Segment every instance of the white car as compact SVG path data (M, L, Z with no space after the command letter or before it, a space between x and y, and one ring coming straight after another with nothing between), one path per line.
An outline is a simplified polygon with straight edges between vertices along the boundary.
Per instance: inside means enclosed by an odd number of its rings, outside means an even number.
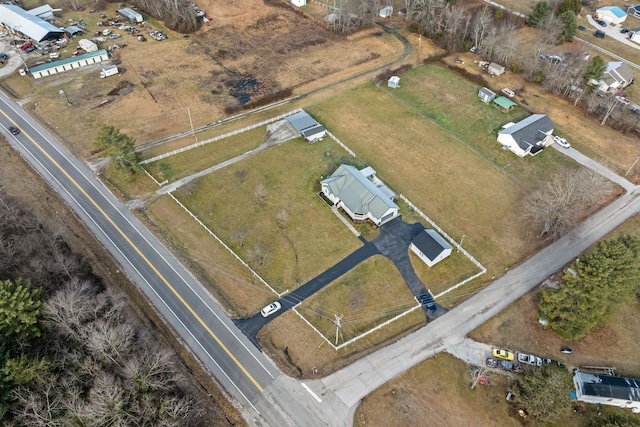
M280 303L276 301L276 302L272 303L265 307L261 310L261 313L263 317L267 317L281 309L281 305Z
M562 147L566 148L570 148L571 146L569 142L567 140L563 138L558 136L554 136L554 142L561 146Z
M511 90L507 88L503 88L502 90L501 88L501 92L511 98L515 97L515 93Z

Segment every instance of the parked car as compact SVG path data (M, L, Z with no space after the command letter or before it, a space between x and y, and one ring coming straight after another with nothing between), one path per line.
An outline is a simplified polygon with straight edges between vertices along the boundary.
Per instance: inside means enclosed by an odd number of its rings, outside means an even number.
M596 23L601 26L603 27L607 27L607 23L605 21L601 20L596 20Z
M517 359L519 363L520 363L537 366L541 366L542 364L542 360L541 358L534 355L521 353L517 353Z
M630 32L630 30L626 28L622 28L620 31L620 33L625 34L626 34Z
M565 354L572 354L573 352L573 350L571 348L567 347L562 347L560 351Z
M630 104L630 100L622 96L615 96L616 100L623 104L624 105L628 105Z
M605 33L603 31L599 30L598 30L594 32L593 35L598 38L603 38L605 37Z
M502 90L501 88L501 92L511 98L515 97L515 93L510 89L506 88L503 88Z
M0 59L5 60L5 61L9 59L9 56L5 53L0 53Z
M492 348L492 356L495 358L509 361L513 361L515 359L515 355L511 352L507 350L503 349L494 348L493 350Z
M499 359L491 358L486 358L486 366L490 368L499 368L505 370L505 371L522 372L522 368L519 364L509 361Z
M20 70L19 68L19 72L20 76L26 76L27 74L27 70L21 68Z
M276 301L276 302L270 304L265 307L261 310L261 313L263 317L267 317L281 309L281 305L280 303Z
M565 139L561 137L556 135L553 139L555 143L556 143L562 147L565 148L569 148L571 147L569 142Z
M578 30L585 31L586 29L586 27L581 25L578 25L577 28Z
M49 58L54 59L58 59L60 55L58 52L53 52L49 54Z
M425 293L425 294L420 295L417 299L420 304L427 307L428 311L432 313L436 311L437 309L436 305L433 299L429 293Z
M8 128L9 132L13 135L16 135L20 133L20 130L17 128L13 126L9 126Z

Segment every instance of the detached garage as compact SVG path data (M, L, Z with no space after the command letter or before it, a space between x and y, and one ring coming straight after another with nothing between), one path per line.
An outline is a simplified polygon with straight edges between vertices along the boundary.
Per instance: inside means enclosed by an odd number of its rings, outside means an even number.
M625 21L627 17L627 13L623 11L620 7L616 6L608 6L597 9L593 17L598 19L603 20L608 23L618 25Z
M109 58L108 54L106 50L99 50L99 51L88 53L74 57L41 65L34 67L29 70L33 77L36 79L52 75L98 63L108 60Z
M434 229L426 229L413 239L410 245L410 249L424 262L430 267L432 267L436 264L449 256L452 251L452 246L441 236Z

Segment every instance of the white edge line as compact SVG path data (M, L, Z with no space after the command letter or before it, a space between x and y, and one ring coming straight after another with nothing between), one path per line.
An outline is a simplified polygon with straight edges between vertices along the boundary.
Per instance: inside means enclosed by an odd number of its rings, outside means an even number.
M305 383L301 383L302 387L306 389L318 403L322 403L322 399L319 398Z

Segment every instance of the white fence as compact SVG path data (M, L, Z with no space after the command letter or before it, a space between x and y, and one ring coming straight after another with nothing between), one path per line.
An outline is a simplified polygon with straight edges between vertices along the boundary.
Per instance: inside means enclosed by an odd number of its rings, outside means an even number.
M227 133L222 135L198 142L194 144L171 151L142 161L139 163L142 165L151 163L162 159L194 149L210 143L230 137L256 128L267 125L285 118L293 114L303 111L303 110L299 108L289 112L255 123L244 128Z
M327 135L331 138L346 151L353 157L357 157L355 153L343 143L335 136L330 132L327 129Z

